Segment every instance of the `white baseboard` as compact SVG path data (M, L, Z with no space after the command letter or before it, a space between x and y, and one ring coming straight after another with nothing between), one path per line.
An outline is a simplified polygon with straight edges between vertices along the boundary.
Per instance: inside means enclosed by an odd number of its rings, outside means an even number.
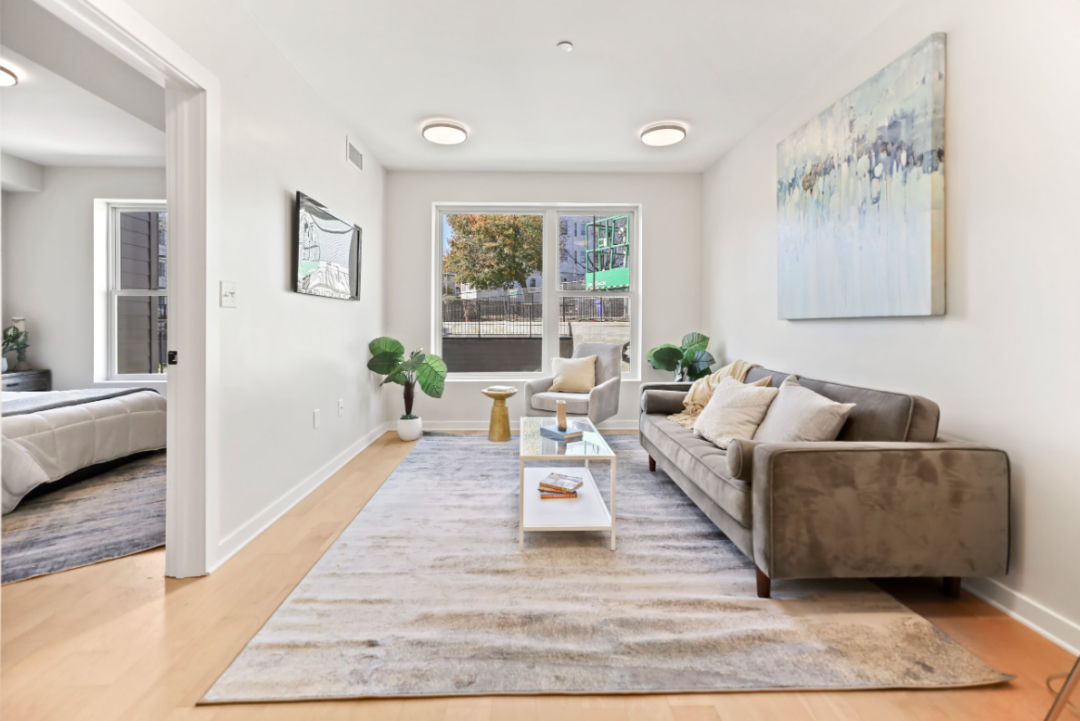
M1080 654L1080 624L1068 619L1027 596L1009 588L995 579L987 578L972 578L963 580L963 587L981 599L1074 655Z
M489 421L429 421L425 420L423 424L425 430L436 431L486 431L489 427ZM623 421L617 420L613 421L605 421L598 426L598 430L636 430L639 426L637 420ZM519 421L510 421L511 431L518 431L520 426ZM390 423L392 429L396 427L394 423Z
M396 427L394 423L383 423L355 442L299 483L245 524L222 539L219 544L217 561L207 571L213 572L280 518L289 510L385 433Z

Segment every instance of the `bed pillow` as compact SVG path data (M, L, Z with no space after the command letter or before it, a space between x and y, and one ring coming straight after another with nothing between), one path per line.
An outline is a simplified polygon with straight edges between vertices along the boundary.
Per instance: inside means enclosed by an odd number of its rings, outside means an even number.
M554 392L589 393L595 385L595 375L596 355L580 358L552 358L554 382L549 391Z
M778 395L753 437L753 441L778 443L795 442L815 442L835 440L855 405L835 402L799 384L796 376L791 375L781 384Z
M705 407L696 420L693 427L696 432L722 449L726 449L733 438L752 439L759 425L765 417L770 405L777 396L779 389L744 384L732 378L725 378L721 382Z

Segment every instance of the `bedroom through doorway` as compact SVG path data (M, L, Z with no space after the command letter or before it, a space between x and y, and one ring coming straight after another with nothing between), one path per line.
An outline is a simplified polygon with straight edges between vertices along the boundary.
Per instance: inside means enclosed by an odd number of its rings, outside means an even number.
M2 435L2 503L0 566L4 585L139 553L160 553L163 572L167 514L170 259L165 88L33 0L4 0L0 32L0 64L11 80L0 92L0 186L2 289L3 362L0 428Z

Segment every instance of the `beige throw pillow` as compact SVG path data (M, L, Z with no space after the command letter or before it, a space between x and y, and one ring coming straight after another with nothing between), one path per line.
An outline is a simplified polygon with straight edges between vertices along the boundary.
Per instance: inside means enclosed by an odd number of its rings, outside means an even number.
M855 405L835 402L799 384L796 376L791 375L780 386L778 397L772 405L753 438L754 441L779 443L792 442L815 442L835 440Z
M554 382L549 391L553 392L589 393L595 385L595 371L596 355L582 358L553 358L553 365Z
M778 393L778 389L751 385L745 385L732 378L724 378L694 424L694 431L724 450L734 438L752 439L758 427Z

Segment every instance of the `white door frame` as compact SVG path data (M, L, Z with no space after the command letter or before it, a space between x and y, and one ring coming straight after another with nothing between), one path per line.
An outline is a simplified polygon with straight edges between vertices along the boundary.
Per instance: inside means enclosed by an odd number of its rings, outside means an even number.
M166 159L169 224L169 258L168 279L170 294L168 350L178 352L178 364L168 366L167 440L166 575L180 578L203 575L218 564L219 495L219 339L215 281L218 276L218 210L220 162L220 88L217 78L122 0L34 0L106 48L166 89Z

